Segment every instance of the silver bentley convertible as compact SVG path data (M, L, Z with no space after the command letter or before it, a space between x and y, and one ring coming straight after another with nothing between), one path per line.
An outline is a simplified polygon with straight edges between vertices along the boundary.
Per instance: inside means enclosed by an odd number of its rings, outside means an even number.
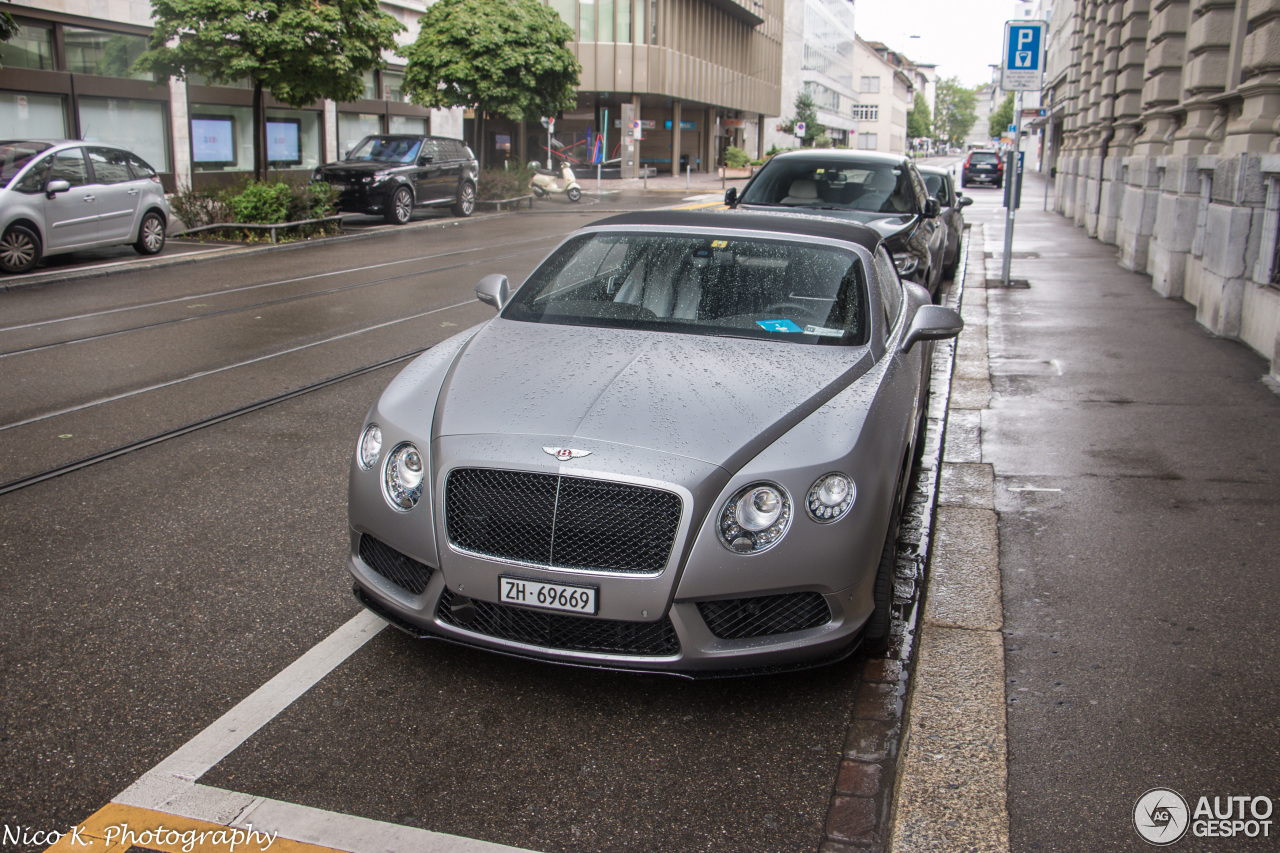
M862 642L883 644L889 630L894 543L906 476L924 415L932 340L956 336L963 322L920 286L901 282L877 232L861 225L806 215L652 212L609 218L569 235L514 292L505 276L489 275L476 287L476 297L498 309L498 317L435 346L404 369L372 406L355 448L349 483L350 569L360 602L405 631L504 653L577 665L701 675L774 670L839 660Z

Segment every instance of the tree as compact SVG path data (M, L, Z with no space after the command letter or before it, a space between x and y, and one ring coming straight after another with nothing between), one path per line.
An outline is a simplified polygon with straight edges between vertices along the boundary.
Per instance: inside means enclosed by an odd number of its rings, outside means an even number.
M6 42L18 33L19 26L8 10L0 10L0 43ZM5 5L12 5L10 2Z
M936 115L934 121L935 137L946 140L950 145L961 146L976 120L975 106L976 102L976 91L965 88L955 76L938 82L935 100Z
M805 134L801 140L801 147L829 147L831 143L830 137L826 135L826 128L818 122L815 102L809 94L802 92L796 95L794 104L795 114L793 118L780 123L779 130L786 133L792 134L797 122L804 122L806 126Z
M1009 125L1014 124L1014 92L1009 92L998 109L991 114L989 121L989 136L994 139L1000 138L1006 131Z
M419 38L406 51L407 64L403 86L413 103L433 108L469 107L516 121L535 121L544 116L551 117L576 104L576 92L582 68L566 45L575 35L554 10L536 0L437 0L420 20Z
M383 52L395 49L395 35L405 27L379 9L377 0L151 0L155 22L149 50L137 59L134 68L152 73L158 83L167 78L199 74L216 83L230 83L247 77L253 84L254 176L259 181L266 173L265 91L283 103L299 109L323 97L338 101L356 100L363 91L363 73L384 66Z
M907 126L907 136L912 139L927 137L932 137L932 118L928 104L923 92L917 91L914 100L913 109L908 113Z

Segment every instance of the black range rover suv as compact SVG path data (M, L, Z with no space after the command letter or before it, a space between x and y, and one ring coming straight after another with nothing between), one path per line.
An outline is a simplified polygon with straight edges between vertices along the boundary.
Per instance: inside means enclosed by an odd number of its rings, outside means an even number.
M328 182L339 190L338 208L343 211L382 215L393 224L409 223L414 207L450 206L457 217L471 216L475 206L478 164L471 150L460 140L442 137L405 135L377 135L365 137L342 160L320 166L313 173L312 180Z

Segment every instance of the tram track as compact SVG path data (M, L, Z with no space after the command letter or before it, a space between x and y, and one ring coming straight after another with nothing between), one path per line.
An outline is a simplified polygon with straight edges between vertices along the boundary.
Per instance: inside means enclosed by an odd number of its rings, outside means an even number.
M161 320L74 338L0 351L0 359L54 349L58 347L101 340L125 334L189 322L350 291L419 276L435 274L479 264L541 252L540 247L520 251L379 278L346 285L234 306L198 314ZM70 317L0 328L0 333L42 327L58 323L135 310L141 310L268 287L279 286L319 278L365 271L372 268L367 268L320 273L315 275L156 301L135 306L124 307ZM410 262L484 251L483 248L468 249L377 265L373 268ZM547 237L535 240L516 241L509 245L550 242Z

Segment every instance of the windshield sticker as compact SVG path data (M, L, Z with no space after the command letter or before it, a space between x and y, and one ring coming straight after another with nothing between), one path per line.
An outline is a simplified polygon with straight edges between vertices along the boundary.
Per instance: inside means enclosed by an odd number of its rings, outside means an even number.
M792 321L787 319L775 319L771 320L760 320L755 322L767 331L775 332L798 333L802 331L801 327Z
M728 240L715 240L710 243L712 248L718 249L722 249L728 246Z
M804 329L805 334L836 338L843 337L844 331L840 329L833 329L811 325L807 325Z

